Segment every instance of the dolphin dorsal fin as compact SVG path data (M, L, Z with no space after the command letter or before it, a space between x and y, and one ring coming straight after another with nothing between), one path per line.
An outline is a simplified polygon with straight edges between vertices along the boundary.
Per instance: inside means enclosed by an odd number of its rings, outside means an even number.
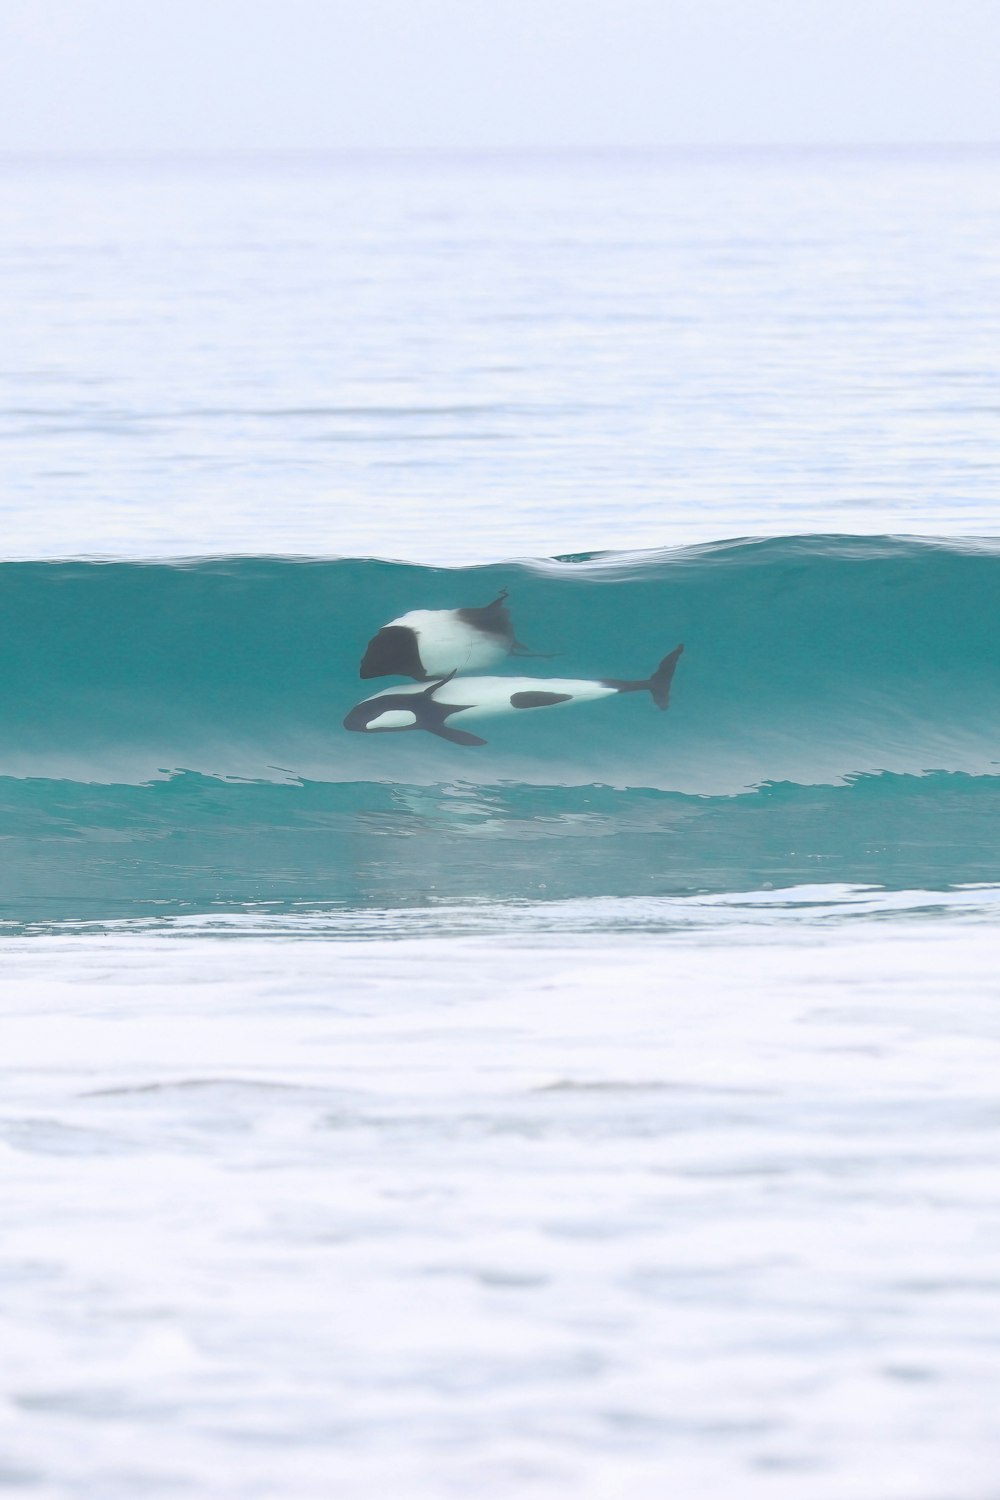
M437 678L428 685L418 697L432 697L433 693L456 676L458 668L455 668L443 677Z

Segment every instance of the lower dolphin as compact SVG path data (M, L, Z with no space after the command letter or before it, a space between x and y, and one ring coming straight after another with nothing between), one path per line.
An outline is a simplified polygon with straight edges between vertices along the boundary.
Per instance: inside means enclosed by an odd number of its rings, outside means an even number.
M420 729L461 745L482 745L488 742L458 726L470 721L529 710L597 700L621 693L648 691L659 708L667 709L676 664L685 647L679 645L661 661L650 678L638 680L602 679L522 678L495 676L458 677L452 673L425 686L417 684L386 689L354 706L344 720L345 729L367 733L407 732Z

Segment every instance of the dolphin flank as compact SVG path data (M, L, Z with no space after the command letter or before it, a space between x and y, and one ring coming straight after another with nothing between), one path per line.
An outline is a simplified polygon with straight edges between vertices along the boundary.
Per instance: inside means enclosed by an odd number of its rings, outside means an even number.
M366 733L389 733L422 730L461 745L482 745L488 742L459 726L484 718L595 700L623 693L648 691L661 711L668 707L672 679L684 645L679 645L663 659L650 678L635 680L610 679L528 678L489 676L457 677L455 670L425 686L409 685L386 689L354 706L343 721L347 730Z
M360 666L361 679L392 675L410 677L422 682L440 679L452 673L481 671L508 656L531 654L517 641L506 602L507 592L504 588L492 602L484 606L442 610L412 610L383 626L369 642Z

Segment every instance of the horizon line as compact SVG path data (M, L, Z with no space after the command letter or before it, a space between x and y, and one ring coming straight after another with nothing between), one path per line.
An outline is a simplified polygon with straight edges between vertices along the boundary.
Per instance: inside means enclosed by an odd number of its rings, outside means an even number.
M849 140L736 142L732 141L621 143L578 143L400 144L273 145L30 146L0 145L0 158L110 158L129 159L155 157L330 157L369 156L417 157L421 156L534 155L650 155L674 153L753 152L937 152L960 151L994 152L1000 150L1000 140L928 140L853 141Z

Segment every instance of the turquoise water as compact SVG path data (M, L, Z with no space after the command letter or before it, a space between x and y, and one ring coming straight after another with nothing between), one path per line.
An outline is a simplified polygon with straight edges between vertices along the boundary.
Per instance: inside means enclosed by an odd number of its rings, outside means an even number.
M433 569L369 560L221 559L179 564L12 563L3 566L0 755L0 910L9 921L201 910L259 904L313 908L685 894L822 880L932 887L1000 879L1000 547L990 542L804 537L467 569ZM677 640L686 642L668 712L659 713L645 694L486 721L484 747L453 746L425 733L367 736L344 732L344 712L382 683L360 683L357 666L370 635L407 609L485 604L503 587L520 637L553 661L509 659L510 675L644 676Z

